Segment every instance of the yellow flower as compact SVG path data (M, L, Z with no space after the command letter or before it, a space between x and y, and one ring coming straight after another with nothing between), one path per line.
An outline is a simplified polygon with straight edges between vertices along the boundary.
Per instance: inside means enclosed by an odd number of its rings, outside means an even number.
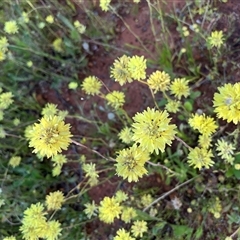
M148 108L142 113L138 113L133 117L134 123L132 124L133 134L133 140L140 144L140 147L151 153L155 151L159 155L159 151L164 152L166 144L171 145L173 139L176 132L176 125L172 124L169 124L170 120L166 111L160 111Z
M129 83L133 81L131 77L131 73L129 71L127 67L130 59L131 58L123 54L123 56L119 58L120 59L114 61L113 66L112 68L111 66L111 77L113 77L121 86L128 82L130 82Z
M143 56L140 57L138 56L132 56L128 62L128 64L127 68L130 74L131 74L131 78L138 80L145 79L146 77L146 67L147 69L146 62L146 58L145 60Z
M66 156L65 156L61 154L56 154L58 155L54 155L52 158L53 166L58 166L62 167L64 163L68 162L67 161L67 160Z
M202 169L204 167L208 169L210 167L215 163L211 160L211 157L214 157L210 149L208 152L208 150L204 148L200 148L196 147L197 148L192 149L188 155L188 162L191 167L192 164L194 168L197 168Z
M11 21L5 22L4 29L5 32L9 34L14 34L18 32L18 27L16 21L12 20Z
M170 113L177 113L179 110L179 106L180 108L181 103L180 101L170 100L167 101L169 102L165 105L165 109Z
M55 220L53 220L48 222L47 223L47 227L45 235L45 239L50 240L57 240L61 234L61 230L62 232L61 226L59 222Z
M151 195L149 194L144 194L141 198L141 204L142 204L144 208L150 205L153 201L153 199Z
M227 120L228 123L232 121L235 125L236 124L240 121L240 93L239 95L240 89L240 83L231 84L229 83L230 84L226 84L223 86L218 88L219 92L214 94L214 102L213 100L214 106L214 112L216 112L218 118L223 118L221 119Z
M128 127L126 127L122 129L118 135L120 140L125 143L128 144L130 144L132 141L132 135L133 137L132 129Z
M147 222L143 221L138 221L138 220L134 222L131 228L131 232L133 233L134 237L138 237L138 236L142 238L143 237L143 233L146 232L147 232L148 228L147 227Z
M134 240L136 239L131 237L129 231L128 233L125 229L121 228L123 229L119 229L116 234L118 234L112 239L115 240Z
M217 197L213 200L212 200L209 208L209 212L211 212L214 216L216 218L220 218L222 209L221 203L218 197Z
M19 18L19 22L21 23L25 22L23 23L28 23L29 22L29 18L28 13L24 12L22 12L22 16Z
M83 34L86 30L86 26L85 26L82 24L77 20L74 22L74 25L77 30L80 34Z
M0 61L2 61L6 59L6 54L2 51L0 51Z
M123 106L125 102L125 96L123 92L115 91L112 92L107 94L106 97L106 98L108 105L112 106L114 109L118 109L122 107L123 107Z
M45 117L53 117L57 114L58 108L57 110L57 105L51 103L47 103L42 110L41 115L43 115Z
M121 220L125 222L126 223L130 223L130 222L133 218L137 216L137 213L135 209L131 207L124 207L122 211Z
M153 92L156 93L158 91L165 91L169 89L170 79L170 78L169 74L168 74L163 71L162 72L157 70L156 72L152 73L147 81L148 84L151 89L155 91Z
M11 237L6 237L2 239L4 240L15 240L17 239L13 236L9 236Z
M10 92L6 92L1 94L0 95L0 109L2 110L6 109L13 103L13 99L11 98L13 98L13 94Z
M183 96L186 98L190 93L190 89L188 85L188 81L184 78L178 78L176 79L172 82L172 83L170 87L171 92L176 98L181 99L182 95Z
M14 168L18 166L19 165L21 161L21 157L17 156L13 156L15 157L11 157L11 159L9 161L9 165L10 165Z
M234 155L234 150L236 149L232 143L228 143L228 142L222 139L218 139L216 145L216 151L220 152L216 155L220 156L220 157L228 162L229 162L229 159L231 164L232 162L230 161L235 159L233 157L232 159L232 155Z
M8 45L9 47L8 39L5 37L1 37L0 40L0 51L4 53L8 51Z
M134 3L138 3L142 0L133 0Z
M95 95L100 93L100 89L102 85L102 83L94 76L90 76L86 78L83 81L82 86L82 90L87 94L91 95Z
M45 21L51 24L54 22L54 17L52 15L48 15L45 20L47 20Z
M104 222L107 223L113 223L114 219L115 218L119 218L119 216L121 213L122 208L116 200L115 198L104 197L104 199L100 202L99 211L99 219Z
M198 141L198 142L201 147L202 148L206 148L206 149L210 147L211 145L212 147L211 140L212 142L212 137L210 136L204 135L200 135Z
M64 202L65 201L63 193L60 191L56 191L54 192L50 192L49 195L46 196L46 205L48 210L57 210L61 209L62 205Z
M118 190L115 195L115 199L118 200L116 201L120 203L126 201L128 199L128 195L124 192L122 190Z
M39 153L43 156L51 157L57 154L63 150L67 149L71 141L72 136L69 129L70 129L70 125L69 124L65 124L61 117L57 117L59 116L56 116L52 117L43 117L37 125L36 122L30 134L31 139L30 142L29 146L34 148L33 152L35 153Z
M63 42L61 38L57 38L57 40L56 38L52 44L53 48L56 52L63 52Z
M31 68L33 66L33 62L31 61L29 61L26 63L27 67Z
M193 129L197 129L201 134L208 136L212 135L216 131L217 127L215 120L213 118L206 116L204 115L206 114L200 115L196 114L192 116L193 117L189 119L189 124Z
M118 156L116 159L117 164L115 165L116 167L116 171L118 176L122 176L124 179L128 179L128 182L133 182L131 181L137 182L140 177L141 177L148 172L147 171L144 167L145 162L149 160L149 155L147 151L144 151L140 148L135 145L130 148L119 151Z
M103 12L104 11L108 11L111 0L100 0L100 6Z
M210 34L212 35L207 38L207 41L211 48L214 47L220 48L223 43L224 38L223 37L223 32L221 31L215 31Z
M89 219L96 214L97 209L97 205L96 207L94 200L92 203L87 203L83 206L85 206L85 210L84 211L87 216Z

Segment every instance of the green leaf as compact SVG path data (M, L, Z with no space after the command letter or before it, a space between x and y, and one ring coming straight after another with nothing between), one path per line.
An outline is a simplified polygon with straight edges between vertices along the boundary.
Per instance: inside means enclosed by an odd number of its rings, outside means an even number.
M203 230L202 227L199 227L196 231L196 233L194 235L194 239L196 239L197 240L197 239L201 238L202 234L203 234Z
M176 236L181 237L185 236L184 240L185 239L190 239L191 235L192 235L193 229L188 227L189 226L181 225L171 225L173 229L175 237Z
M189 112L192 112L193 108L192 103L190 101L186 101L184 104L185 109Z

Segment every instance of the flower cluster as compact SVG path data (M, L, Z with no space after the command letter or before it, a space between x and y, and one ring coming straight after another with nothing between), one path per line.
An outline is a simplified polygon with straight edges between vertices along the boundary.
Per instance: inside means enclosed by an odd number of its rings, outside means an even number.
M65 201L63 193L60 191L54 191L56 192L51 192L50 194L46 196L46 204L48 211L51 210L57 210L61 209L62 205L64 202Z
M235 125L236 124L240 122L240 93L239 95L240 89L240 83L231 84L229 83L223 86L218 88L219 92L214 94L214 98L213 105L215 109L213 110L217 113L217 117L222 119L227 120L228 123L232 121Z

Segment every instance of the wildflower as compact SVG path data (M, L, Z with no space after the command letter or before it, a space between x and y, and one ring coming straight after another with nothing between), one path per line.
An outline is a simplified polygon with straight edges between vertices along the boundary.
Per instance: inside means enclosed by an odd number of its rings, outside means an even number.
M85 26L82 24L77 20L74 22L74 25L77 30L80 34L83 34L86 30L86 26Z
M215 31L210 34L212 35L207 38L207 41L211 48L214 47L220 48L223 43L224 38L223 37L223 32L221 31Z
M71 141L70 137L72 136L69 130L70 126L69 124L65 124L63 120L59 117L57 116L53 116L55 117L43 117L37 125L36 122L30 134L31 136L29 147L34 147L33 153L39 153L43 156L51 157L57 154L63 150L66 150L69 145Z
M135 209L131 207L124 207L122 211L121 220L125 222L126 223L130 223L130 222L133 218L137 216L137 213Z
M5 22L4 29L5 32L9 34L14 34L18 32L18 27L16 21L12 20L11 21Z
M138 3L142 0L133 0L134 3Z
M83 206L85 206L85 210L84 211L87 216L89 219L93 216L94 216L97 210L97 206L96 206L94 201L91 202L93 203L87 203Z
M4 240L15 240L17 239L13 236L9 236L11 237L6 237L2 239Z
M218 197L216 197L211 203L209 208L209 212L211 212L214 216L216 218L220 218L221 214L220 214L222 210L221 202L220 201Z
M138 221L138 220L134 222L131 228L131 232L133 233L134 237L138 237L138 236L142 238L143 237L143 233L146 232L147 232L148 228L147 227L147 222L145 221Z
M124 192L121 190L119 190L116 192L115 199L118 200L116 201L120 203L126 201L128 199L128 195Z
M181 105L180 101L170 100L167 101L169 102L165 105L165 109L170 113L177 113L179 110L180 105Z
M175 196L171 201L172 204L174 209L179 210L181 208L182 204L182 203L179 198Z
M48 15L45 20L47 20L45 21L51 24L54 22L54 17L52 15Z
M61 237L61 230L62 232L61 226L59 222L55 220L50 220L52 221L47 222L47 226L46 230L45 237L47 240L57 240L60 235Z
M11 92L8 92L0 94L0 109L4 110L5 109L6 109L13 103L13 99L11 98L13 98L13 94Z
M19 165L21 161L21 157L17 156L13 156L15 157L11 157L11 159L9 161L9 165L10 165L14 168L18 166Z
M204 115L206 114L200 115L196 114L192 116L193 117L189 119L189 124L193 129L197 129L200 133L204 135L209 136L215 132L217 128L217 126L215 120L213 118L206 116Z
M171 92L176 98L181 99L182 95L183 96L186 98L190 93L190 89L188 85L188 81L184 78L177 78L176 80L175 78L170 87Z
M104 11L108 11L111 0L100 0L100 6L103 12Z
M213 100L214 106L214 112L216 112L218 118L223 118L221 119L227 120L228 123L232 121L235 125L236 124L240 121L240 94L239 96L240 88L240 83L237 83L233 84L226 84L223 86L218 88L219 92L214 94L214 102Z
M26 12L22 12L22 16L21 19L23 22L28 23L29 22L29 18L27 13Z
M68 88L71 89L75 90L78 86L78 83L76 82L71 82L68 84Z
M6 59L6 54L4 52L0 51L0 61L2 61Z
M172 124L169 124L170 120L166 111L160 111L148 108L142 113L138 113L133 117L134 123L132 124L133 134L133 140L140 144L140 146L146 150L151 153L154 151L159 155L159 150L164 153L165 145L170 145L174 138L176 126Z
M129 182L133 182L131 181L137 182L139 177L141 177L148 172L147 171L144 167L145 162L149 160L149 155L147 151L144 151L140 148L135 145L130 148L121 150L119 153L118 157L116 159L117 162L116 167L116 171L118 176L122 176L124 179L128 179Z
M210 147L212 144L211 145L212 137L210 136L204 135L200 135L198 141L198 142L201 147L202 148L206 148L206 149Z
M52 117L56 115L58 110L57 107L57 105L51 103L47 103L42 110L41 115L45 116L46 117Z
M14 118L13 123L14 126L18 126L20 124L20 120L18 118Z
M61 172L61 168L63 168L59 165L56 165L52 170L52 176L55 177L55 176L59 176Z
M138 80L145 79L146 77L146 67L147 69L146 62L146 58L145 60L143 56L140 57L138 56L132 56L128 62L128 64L127 68L130 73L132 78Z
M106 96L107 103L115 109L119 109L120 108L124 105L125 101L125 96L123 92L118 91L115 91L108 93Z
M130 144L132 141L132 135L133 137L132 129L128 127L126 127L122 129L118 135L120 139L121 140L123 140L121 141L127 144Z
M188 162L191 167L192 164L194 168L197 168L202 169L204 167L208 169L210 167L215 163L211 160L211 157L213 157L211 150L208 150L204 148L200 148L196 147L197 148L192 149L188 155Z
M129 83L133 81L131 77L131 73L129 71L127 67L128 67L128 63L130 59L130 57L124 55L118 59L114 61L113 66L112 68L111 66L111 77L115 79L115 81L119 82L119 83L121 86L128 82L130 82Z
M150 205L153 201L153 199L151 195L149 194L144 194L141 198L141 203L144 208Z
M186 51L186 48L181 48L180 52L181 54L186 53L187 49Z
M236 149L232 143L229 143L223 139L218 139L217 142L216 146L217 146L216 150L220 153L216 154L221 157L223 159L232 164L234 159L232 156L234 154L234 150Z
M82 86L82 90L87 94L91 95L95 95L100 93L100 89L102 85L102 83L94 76L90 76L86 78L83 81Z
M56 191L54 192L50 192L49 195L46 196L46 205L48 210L57 210L61 209L62 205L64 202L65 201L63 193L60 191Z
M129 231L128 233L125 229L121 228L123 229L119 229L116 234L118 234L112 239L115 240L134 240L136 239L131 237Z
M189 36L190 33L187 27L185 26L182 27L183 35L185 37Z
M65 110L65 111L58 110L58 114L57 114L59 118L61 118L63 121L68 114L69 114L68 111Z
M234 167L236 170L240 170L240 164L235 164Z
M58 38L54 40L52 44L52 46L55 51L60 53L63 52L63 42L61 38Z
M155 93L158 91L165 91L169 89L170 79L170 75L163 71L157 71L153 73L152 73L147 81L149 87L154 90L154 94Z
M8 51L9 42L8 44L8 39L5 37L1 37L0 40L0 50L3 54L4 53Z
M115 198L104 197L104 198L100 203L99 212L99 216L100 220L106 223L111 223L113 222L115 217L118 218L121 212L122 208L116 200Z
M62 167L64 163L68 162L67 161L67 160L66 156L65 156L61 154L56 154L58 155L54 155L52 158L53 166L58 166Z
M86 173L86 177L87 177L91 178L89 180L89 184L92 186L96 185L98 182L98 178L99 176L96 170L96 165L91 163L90 164L86 164L84 163L82 167L85 173Z
M0 124L0 138L5 138L6 137L6 133L2 126Z
M29 61L26 63L27 67L31 68L33 66L33 62L31 61Z

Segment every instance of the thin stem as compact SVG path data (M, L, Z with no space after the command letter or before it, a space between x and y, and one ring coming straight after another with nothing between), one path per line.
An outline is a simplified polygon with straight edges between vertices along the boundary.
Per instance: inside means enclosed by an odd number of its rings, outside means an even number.
M167 196L171 194L173 192L179 189L187 184L191 182L196 178L200 176L195 176L197 177L192 178L177 186L169 191L165 193L161 196L155 200L145 208L143 209L144 213L146 211L155 204L166 197Z
M185 142L180 138L176 136L175 135L175 139L179 141L180 142L190 150L192 150L192 147L191 147Z
M147 161L148 164L153 166L160 167L164 169L169 172L174 173L172 174L177 174L175 172L163 165L159 163L152 163L151 161Z
M240 232L240 227L238 227L238 229L232 234L230 236L232 239L237 233L238 235L239 230Z

